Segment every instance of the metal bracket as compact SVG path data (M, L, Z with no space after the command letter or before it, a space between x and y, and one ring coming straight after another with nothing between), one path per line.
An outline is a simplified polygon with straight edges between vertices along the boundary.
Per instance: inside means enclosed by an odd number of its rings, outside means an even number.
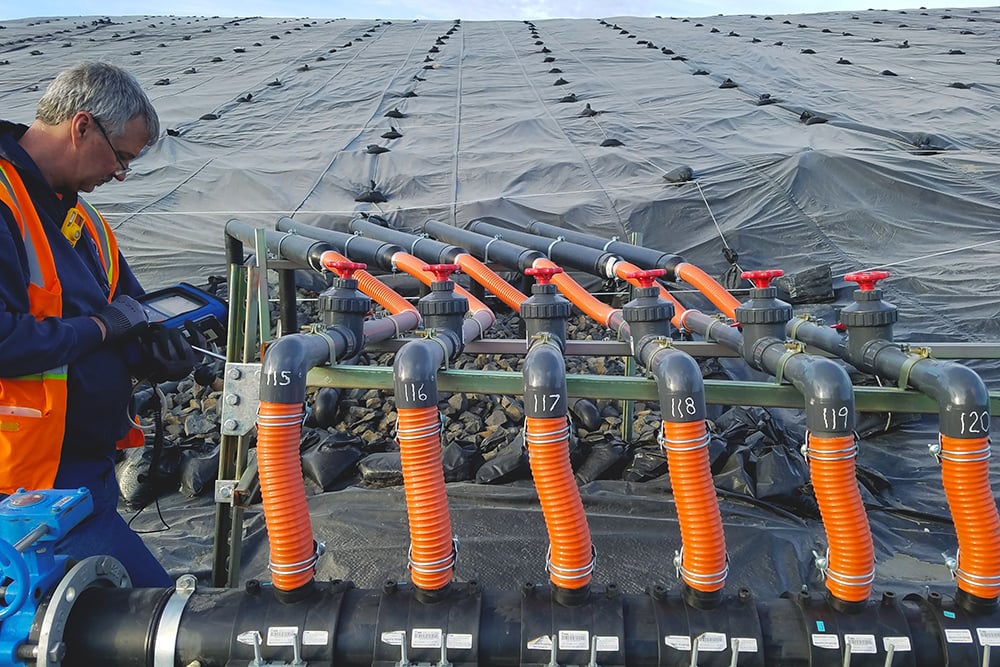
M262 363L226 363L222 398L221 435L242 436L249 432L254 426L259 405L259 394Z
M899 389L906 389L909 383L909 377L913 367L919 362L923 360L931 357L931 349L928 347L912 347L907 346L902 350L910 355L901 365L898 382Z
M790 340L784 342L786 351L777 361L775 373L775 383L779 385L783 383L783 375L785 367L790 358L796 355L804 352L805 346L801 342Z
M235 505L237 480L215 480L214 501L220 504Z

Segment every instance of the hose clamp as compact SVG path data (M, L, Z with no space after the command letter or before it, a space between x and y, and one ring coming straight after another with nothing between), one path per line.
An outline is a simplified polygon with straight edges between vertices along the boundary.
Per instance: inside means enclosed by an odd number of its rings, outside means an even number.
M967 452L957 452L945 448L942 435L939 433L937 445L931 445L930 450L940 464L942 460L954 463L971 463L987 461L991 458L991 439L987 437L985 447L980 449Z
M459 543L457 537L453 537L452 542L453 549L449 555L436 561L422 562L414 561L412 554L412 543L408 550L408 570L420 574L436 574L450 570L456 569L459 547Z
M275 574L288 576L302 573L314 570L316 564L325 551L325 546L323 543L314 541L314 552L310 557L302 561L296 563L284 564L275 564L273 560L269 558L268 566L268 570Z
M398 410L397 415L395 428L396 432L396 443L402 445L401 440L407 440L416 439L428 435L436 434L441 432L444 421L444 416L439 410L438 415L438 420L434 423L422 427L407 429L401 429L399 424Z
M591 561L586 565L579 568L563 568L553 565L551 558L552 549L551 544L547 547L546 557L545 572L560 579L573 580L579 580L589 578L592 574L596 566L597 557L596 546L591 545Z
M680 549L674 553L673 563L675 567L677 577L682 579L690 585L712 586L724 583L728 575L730 567L730 558L728 553L725 554L725 567L720 571L715 573L705 574L695 573L683 567L683 562L684 548L682 544Z
M949 569L953 579L957 579L971 585L990 588L1000 588L1000 575L987 576L971 574L961 569L960 560L960 550L956 550L956 556L952 558L945 556L945 562Z
M353 240L362 235L358 232L354 232L353 234L348 236L348 237L344 242L343 248L341 253L344 257L349 259L348 247Z
M825 462L832 462L856 459L859 449L856 435L851 446L846 448L835 450L819 450L810 447L811 433L808 429L805 434L806 439L800 450L804 460L808 463L810 459Z
M875 571L874 566L871 571L862 575L850 575L842 574L829 567L830 557L830 551L828 547L824 555L820 556L817 552L813 551L816 567L819 572L822 579L828 579L843 586L858 587L864 587L869 586L875 581Z
M295 425L300 425L304 422L306 415L305 409L297 412L284 415L260 415L259 406L256 419L258 426L273 427L271 428L287 427Z
M410 254L416 256L416 247L420 240L427 239L429 236L425 231L416 235L410 247Z
M711 434L706 432L704 436L687 440L668 440L661 429L657 435L657 442L666 456L669 452L680 453L691 452L706 448L709 446L711 439Z
M330 351L329 362L334 364L336 361L336 343L326 330L323 329L321 325L314 325L312 328L311 334L316 335L324 339L328 346Z
M525 427L524 435L525 445L541 445L561 442L569 437L571 428L567 419L566 425L555 430L542 433L529 433Z

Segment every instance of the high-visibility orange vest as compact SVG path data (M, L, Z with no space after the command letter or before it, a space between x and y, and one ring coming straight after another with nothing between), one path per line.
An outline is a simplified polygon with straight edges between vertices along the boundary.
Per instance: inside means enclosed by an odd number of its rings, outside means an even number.
M12 493L19 488L44 489L52 487L59 465L66 424L67 384L67 366L61 366L35 374L14 378L0 378L0 493ZM28 294L31 314L37 319L62 316L62 291L51 248L38 213L18 172L9 161L0 158L0 199L14 214L24 241L29 268ZM99 257L110 287L108 300L113 299L119 276L118 247L113 232L99 213L80 197L76 208L84 222L84 227L97 245ZM136 428L127 438L131 444L143 444L134 434Z

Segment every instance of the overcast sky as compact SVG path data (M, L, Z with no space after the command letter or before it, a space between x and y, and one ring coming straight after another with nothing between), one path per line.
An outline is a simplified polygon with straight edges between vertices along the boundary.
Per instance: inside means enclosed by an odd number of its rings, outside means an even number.
M31 2L0 0L0 19L47 16L133 15L138 14L170 15L269 16L291 17L402 18L487 20L502 19L538 19L568 17L588 18L627 15L646 16L704 16L716 14L760 14L805 13L840 10L891 9L943 8L995 6L999 0L963 0L953 4L932 1L882 0L874 4L867 4L862 0L616 0L367 0L363 2L352 0L217 0L208 4L203 0L37 0Z

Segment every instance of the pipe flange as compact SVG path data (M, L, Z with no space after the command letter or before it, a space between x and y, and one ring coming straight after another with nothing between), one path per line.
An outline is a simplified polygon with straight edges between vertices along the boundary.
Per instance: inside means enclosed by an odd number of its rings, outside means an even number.
M83 591L93 587L116 588L132 588L132 582L125 567L116 559L110 556L93 556L78 562L57 585L49 598L38 611L44 611L38 624L36 666L41 667L59 667L65 653L65 645L62 640L69 614L75 602Z

